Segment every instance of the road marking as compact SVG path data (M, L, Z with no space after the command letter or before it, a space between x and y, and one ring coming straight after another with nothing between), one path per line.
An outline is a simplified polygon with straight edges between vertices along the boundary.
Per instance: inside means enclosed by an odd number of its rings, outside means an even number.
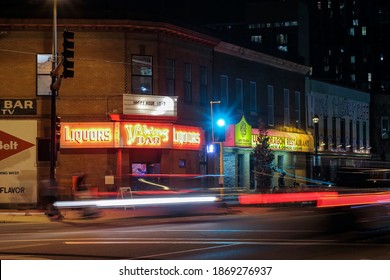
M49 245L51 243L39 243L37 244L32 244L20 245L14 246L2 247L0 248L2 251L6 250L10 250L23 248L36 247Z
M131 258L132 260L139 259L148 259L153 258L170 255L174 255L179 254L196 252L210 250L228 247L234 246L237 244L227 244L225 245L213 246L205 248L201 248L186 250L177 251L164 253L156 254L152 255L138 256L140 257Z

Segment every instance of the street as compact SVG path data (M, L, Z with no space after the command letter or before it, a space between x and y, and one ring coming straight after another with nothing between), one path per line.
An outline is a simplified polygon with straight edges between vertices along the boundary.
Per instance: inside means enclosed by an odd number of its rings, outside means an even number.
M125 259L208 260L231 260L236 259L245 260L331 260L340 259L353 260L362 259L385 260L390 259L390 235L387 229L356 232L335 232L329 231L327 222L328 214L311 206L303 207L294 206L277 208L255 207L235 207L224 209L212 209L192 215L176 215L164 208L158 208L146 215L136 216L136 210L127 210L128 215L117 219L107 220L98 219L74 220L66 217L61 221L42 223L0 223L0 259L56 259L65 260L89 259L93 260L106 259Z

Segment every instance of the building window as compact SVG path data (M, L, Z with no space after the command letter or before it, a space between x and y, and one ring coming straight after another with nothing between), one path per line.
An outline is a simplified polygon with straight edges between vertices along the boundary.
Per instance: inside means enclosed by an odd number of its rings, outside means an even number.
M243 110L243 80L241 79L236 79L236 99L237 109L239 110Z
M332 148L333 150L336 149L337 145L337 121L336 117L333 117L332 120Z
M364 148L368 148L367 145L367 123L365 122L363 122L362 126L363 132L362 139L363 137L362 142L363 140L363 146Z
M350 59L351 63L351 64L355 64L355 57L353 54Z
M346 123L344 118L340 119L340 144L341 148L345 150L346 146Z
M360 122L358 121L356 121L356 148L359 149L360 147Z
M184 63L184 101L188 102L192 102L192 65L188 63Z
M288 89L284 89L284 126L289 126L290 122L290 96L289 91Z
M37 54L37 84L36 82L37 88L37 93L35 93L39 96L47 96L51 95L51 91L50 86L52 82L52 77L51 79L50 73L52 69L52 55L50 54Z
M222 75L220 77L220 83L221 93L220 98L223 105L226 106L228 105L228 76Z
M324 142L324 150L329 150L329 139L328 132L329 134L328 127L328 117L326 116L324 116L323 121L324 137L323 135L324 139L323 138Z
M132 93L135 94L153 95L152 86L152 73L153 75L152 66L152 56L132 55Z
M367 28L368 27L364 26L362 28L362 36L366 36L367 34Z
M277 44L277 46L278 50L279 50L287 52L288 50L288 45L287 47L288 41L287 34L278 34L276 38Z
M381 138L384 139L389 139L390 137L390 130L389 132L390 126L390 118L388 117L382 117L381 120Z
M349 35L353 37L354 35L355 37L355 27L354 29L353 27L349 29Z
M300 91L295 91L295 112L296 126L297 128L301 128L301 95Z
M50 147L51 142L50 138L37 138L37 161L40 162L49 162L50 160Z
M274 126L274 89L272 85L268 85L267 88L267 93L268 101L267 99L268 109L268 125L270 126Z
M262 36L260 35L252 35L251 37L251 41L257 43L261 44L262 42Z
M256 82L251 81L249 85L250 89L249 87L250 99L249 97L250 103L250 112L253 114L257 114L257 94L256 90L257 86Z
M354 137L353 130L353 122L351 119L349 122L349 143L350 149L352 152L353 148L353 135Z
M206 105L207 103L207 68L203 66L201 66L200 69L200 104L202 105Z
M166 60L167 66L167 95L170 96L175 96L175 61L172 59L168 59Z

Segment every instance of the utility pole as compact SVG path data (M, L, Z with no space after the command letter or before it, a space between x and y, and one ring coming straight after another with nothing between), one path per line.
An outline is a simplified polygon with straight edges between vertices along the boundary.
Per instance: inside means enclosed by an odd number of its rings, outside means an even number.
M53 74L57 68L57 48L58 50L57 41L57 0L53 0L53 31L52 54L52 72L51 79L52 77L51 92L51 128L50 133L51 131L50 152L50 180L51 186L57 186L56 177L56 165L57 156L56 133L56 103L57 89L54 85L57 83L58 75Z

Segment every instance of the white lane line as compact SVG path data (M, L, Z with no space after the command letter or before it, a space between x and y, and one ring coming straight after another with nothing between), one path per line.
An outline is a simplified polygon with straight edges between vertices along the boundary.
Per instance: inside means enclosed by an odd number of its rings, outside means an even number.
M335 242L331 240L314 240L310 241L306 240L270 240L263 239L251 240L226 240L224 239L214 240L161 240L145 239L147 240L122 240L114 241L116 240L106 241L65 241L64 244L69 245L114 245L137 244L153 244L168 245L172 244L193 245L212 245L210 244L219 245L266 245L289 246L319 246L317 245L326 246L349 246L370 247L375 246L375 244L359 243L341 243ZM380 244L381 247L386 246L390 246L386 244Z
M20 245L12 246L0 247L0 250L4 251L5 250L10 250L24 248L36 247L49 245L51 243L39 243L37 244L32 244Z
M205 248L201 248L186 250L177 251L164 253L149 255L141 256L133 258L131 258L132 260L141 259L147 259L159 257L164 256L181 254L188 253L203 251L211 250L216 249L234 246L237 244L227 244L225 245L213 246Z

